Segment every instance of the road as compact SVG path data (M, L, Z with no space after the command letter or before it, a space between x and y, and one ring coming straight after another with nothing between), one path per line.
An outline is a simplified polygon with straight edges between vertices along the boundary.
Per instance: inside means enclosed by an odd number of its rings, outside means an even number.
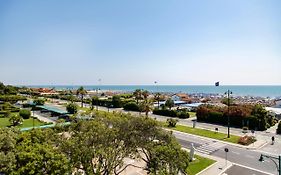
M246 166L256 170L266 172L272 174L276 174L277 171L275 165L270 161L272 160L265 159L264 163L259 161L259 160L261 152L260 151L250 150L244 148L240 148L235 146L228 145L217 141L212 141L208 139L199 138L195 136L177 132L173 132L173 133L183 147L188 148L190 148L190 144L193 143L196 150L196 151L214 156L222 158L225 158L226 156L224 149L228 147L229 151L227 155L229 161L239 165ZM236 167L235 170L236 171L239 167Z
M265 175L265 173L251 169L236 165L234 165L230 168L224 173L221 175Z

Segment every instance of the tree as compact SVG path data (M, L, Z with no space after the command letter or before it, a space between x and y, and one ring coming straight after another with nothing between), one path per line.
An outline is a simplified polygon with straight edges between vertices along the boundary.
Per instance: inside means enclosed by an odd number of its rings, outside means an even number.
M120 96L116 95L114 95L112 99L112 103L113 107L118 108L120 108L122 105L122 101Z
M255 105L252 111L252 115L256 117L257 117L257 118L259 122L259 126L258 126L260 130L265 130L267 127L267 122L268 112L263 106L258 104L259 105Z
M139 100L143 99L142 98L142 90L140 89L136 89L133 93L133 97L134 95L137 102L137 104L139 104Z
M154 100L156 100L158 105L158 110L160 107L160 103L161 95L158 91L154 96Z
M76 114L78 111L78 106L74 103L69 103L66 107L67 112L71 114Z
M145 101L147 101L149 94L150 93L146 90L144 90L143 92L142 90L142 95Z
M165 105L166 106L171 110L171 109L174 105L174 101L170 98L166 100Z
M21 134L18 140L16 150L17 154L17 158L16 167L14 171L15 174L40 174L44 175L69 174L73 173L69 169L69 162L67 156L61 152L55 145L57 145L58 135L51 130L45 129L43 130L35 129L29 132L25 132Z
M149 100L144 100L146 101L141 102L139 106L140 110L140 112L144 111L146 116L148 116L148 114L153 108L153 102Z
M31 115L31 114L30 110L22 109L21 109L19 113L20 116L24 119L29 119Z
M87 92L82 85L81 87L79 87L76 93L78 97L80 94L81 100L81 106L83 109L83 105L84 97L87 93Z
M17 114L11 114L9 118L9 120L12 126L15 126L19 125L23 122L23 118Z
M276 132L278 133L276 134L281 134L281 120L278 124L278 127Z
M0 174L11 174L15 168L16 164L16 151L15 151L17 136L18 138L18 133L14 130L12 130L8 128L0 128Z
M94 107L95 104L98 111L99 99L97 96L93 96L91 100L92 110Z

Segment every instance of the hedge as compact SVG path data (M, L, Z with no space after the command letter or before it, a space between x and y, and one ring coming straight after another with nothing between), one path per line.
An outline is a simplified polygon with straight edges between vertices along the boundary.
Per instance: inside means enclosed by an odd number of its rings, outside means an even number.
M262 106L258 105L253 106L251 105L245 105L231 106L229 109L229 113L227 107L218 107L212 106L205 105L198 107L196 115L197 117L197 121L202 122L212 123L226 125L228 122L228 117L229 115L230 124L231 126L238 127L242 128L242 127L246 126L250 129L259 130L265 130L270 127L272 126L276 123L276 119L274 116L270 116L268 113Z
M175 110L163 109L154 109L153 112L153 114L165 116L174 117L183 118L181 119L189 118L189 114L188 112L183 110L184 111L179 110Z
M139 113L140 110L138 105L134 102L131 102L127 103L123 106L124 110L131 111L138 111Z

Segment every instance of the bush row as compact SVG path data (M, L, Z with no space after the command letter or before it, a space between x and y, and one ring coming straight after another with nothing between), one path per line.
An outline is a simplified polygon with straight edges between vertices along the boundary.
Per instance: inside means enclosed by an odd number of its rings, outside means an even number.
M153 114L165 116L174 117L182 118L183 119L188 118L190 117L188 112L184 110L177 110L161 109L154 109L153 112Z
M276 120L275 116L270 115L262 106L258 105L254 106L248 105L246 106L243 105L239 106L231 106L229 109L229 113L227 107L221 108L223 107L205 106L200 106L197 110L197 121L202 122L213 123L225 125L228 123L228 117L229 115L230 125L236 127L242 127L246 126L250 129L259 130L265 130L270 127L276 124L277 120Z

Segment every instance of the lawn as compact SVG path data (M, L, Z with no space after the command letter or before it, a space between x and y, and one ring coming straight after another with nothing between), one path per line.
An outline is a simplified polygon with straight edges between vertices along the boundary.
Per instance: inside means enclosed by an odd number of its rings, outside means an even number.
M217 161L210 159L198 156L199 155L195 155L195 159L196 158L192 163L191 161L186 171L188 175L194 175L198 173L211 165Z
M171 129L187 133L201 136L215 139L228 142L235 143L237 144L240 137L235 135L230 135L230 138L227 138L227 134L211 131L210 130L194 128L186 126L180 125L175 125L177 126L173 128L169 128Z
M22 125L18 126L21 128L32 127L33 125L33 119L31 118L29 119L27 119L23 121ZM10 126L9 118L0 118L0 127L5 127ZM36 119L34 119L34 126L40 126L46 124Z
M188 112L190 116L190 118L196 117L196 112Z

